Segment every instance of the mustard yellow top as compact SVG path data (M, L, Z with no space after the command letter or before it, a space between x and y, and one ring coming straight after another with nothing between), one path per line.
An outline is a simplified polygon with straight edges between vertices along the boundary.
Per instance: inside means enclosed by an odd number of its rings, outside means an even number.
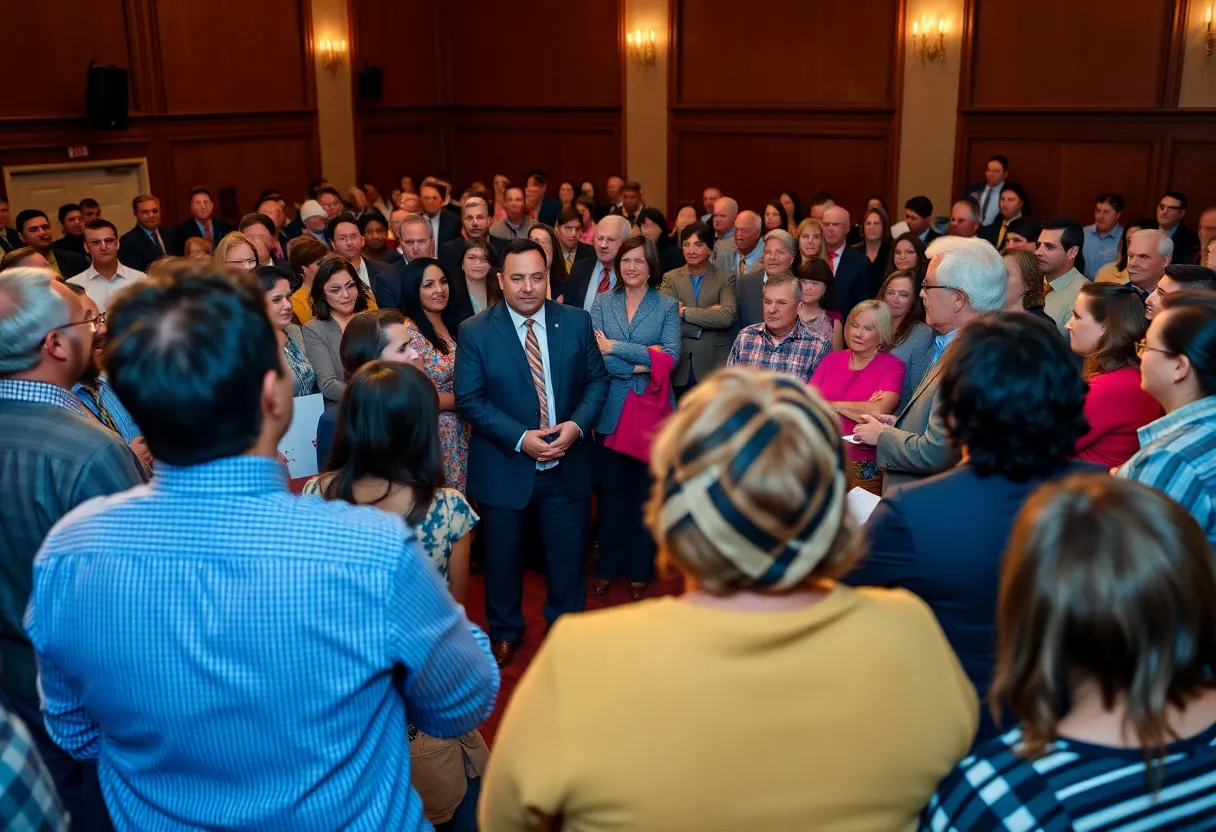
M310 298L308 290L302 286L293 293L290 298L293 309L300 325L302 326L312 320L313 316Z
M1095 282L1100 283L1126 284L1130 278L1126 268L1121 271L1117 269L1116 263L1105 263L1099 270L1095 278Z
M560 618L525 674L509 703L494 744L481 796L480 826L493 832L548 829L542 818L561 818L563 832L591 830L671 830L775 832L806 830L909 830L941 778L967 753L977 727L977 697L926 604L906 591L836 586L823 601L799 610L767 613L722 611L670 598Z

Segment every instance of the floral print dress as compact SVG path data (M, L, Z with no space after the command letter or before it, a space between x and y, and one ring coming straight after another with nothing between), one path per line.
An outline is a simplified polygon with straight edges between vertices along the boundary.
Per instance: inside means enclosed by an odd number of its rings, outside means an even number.
M445 485L465 493L469 441L471 430L455 411L440 411L438 429L444 465ZM449 350L447 354L440 353L422 334L412 321L406 320L406 328L411 344L422 358L422 368L440 393L454 394L455 341L447 340Z

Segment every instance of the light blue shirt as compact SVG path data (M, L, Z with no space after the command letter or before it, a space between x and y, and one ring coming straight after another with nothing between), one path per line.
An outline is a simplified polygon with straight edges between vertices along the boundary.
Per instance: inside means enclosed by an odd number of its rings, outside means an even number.
M1091 281L1095 279L1100 268L1105 264L1115 262L1118 257L1118 250L1123 231L1123 226L1117 224L1111 231L1104 235L1097 232L1096 225L1092 224L1084 228L1084 241L1082 251L1085 263L1084 275Z
M543 364L548 410L550 420L550 431L555 429L557 422L556 407L552 372L547 340L545 308L543 304L540 308L530 319L534 322L533 329L541 355ZM508 305L507 309L514 327L517 333L526 358L527 352L526 342L528 329L525 318ZM539 470L547 470L558 465L561 460L555 460L547 463L537 462L535 467ZM521 436L515 448L517 452L521 451L525 431ZM593 274L595 281L599 279L599 273L597 269Z
M92 386L97 392L100 401L116 425L124 441L129 444L143 434L125 407L121 402L103 373ZM105 424L98 406L83 384L78 383L71 390L92 414Z
M411 787L407 722L436 737L457 737L477 727L492 711L500 679L485 634L470 624L402 518L377 509L293 495L287 488L286 468L275 460L250 454L183 468L159 462L152 483L82 504L53 527L37 556L25 627L38 657L47 731L57 744L77 759L96 760L104 798L120 827L143 830L284 829L324 832L339 829L429 830L420 797Z
M936 364L944 352L956 337L959 330L957 328L946 334L938 334L934 340L934 350L930 367Z
M584 310L590 312L592 306L599 293L598 288L602 278L604 269L608 268L609 288L610 292L615 285L617 277L610 267L606 267L597 261L596 265L593 269L591 277L582 304Z
M690 278L694 292L694 297L697 303L699 303L699 294L700 286L704 276L704 271L700 274L692 274L690 270Z
M975 197L981 209L981 224L986 225L993 223L999 218L999 196L1006 183L1002 182L994 186L986 186ZM984 198L988 198L988 205L984 205Z

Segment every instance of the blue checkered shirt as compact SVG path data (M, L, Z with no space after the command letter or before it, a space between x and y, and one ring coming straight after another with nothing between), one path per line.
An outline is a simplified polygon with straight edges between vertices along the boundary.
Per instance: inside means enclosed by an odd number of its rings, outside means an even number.
M185 468L159 463L151 484L82 505L54 527L38 555L26 627L39 659L47 730L56 743L77 758L97 759L104 798L118 829L179 830L206 828L321 830L354 829L428 830L420 798L411 788L407 720L434 737L455 738L479 726L492 711L500 679L485 635L469 623L401 518L378 510L288 493L284 466L261 456L240 456Z
M64 832L68 828L67 817L52 780L36 750L26 727L18 717L0 706L0 828L7 830L27 830L31 832Z
M1117 471L1118 476L1140 482L1161 491L1188 510L1195 518L1211 543L1216 547L1216 394L1193 402L1139 429L1140 450Z

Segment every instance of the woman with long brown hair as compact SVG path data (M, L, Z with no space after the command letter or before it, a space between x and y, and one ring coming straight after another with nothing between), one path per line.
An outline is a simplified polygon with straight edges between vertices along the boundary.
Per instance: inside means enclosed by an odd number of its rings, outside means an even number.
M1004 559L998 607L998 656L989 702L1010 708L1020 725L976 748L942 783L923 814L921 829L978 830L1009 829L1045 830L1210 829L1216 803L1216 686L1216 576L1211 549L1195 520L1175 502L1148 486L1091 474L1040 488L1020 511Z
M1005 251L1003 255L1007 275L1005 312L1026 312L1056 326L1056 321L1045 312L1044 275L1034 254L1023 250Z
M899 270L893 272L882 282L877 298L886 303L890 310L893 330L892 345L888 351L906 364L901 401L907 403L932 364L935 337L937 333L925 323L925 309L920 295L921 285L915 271Z

